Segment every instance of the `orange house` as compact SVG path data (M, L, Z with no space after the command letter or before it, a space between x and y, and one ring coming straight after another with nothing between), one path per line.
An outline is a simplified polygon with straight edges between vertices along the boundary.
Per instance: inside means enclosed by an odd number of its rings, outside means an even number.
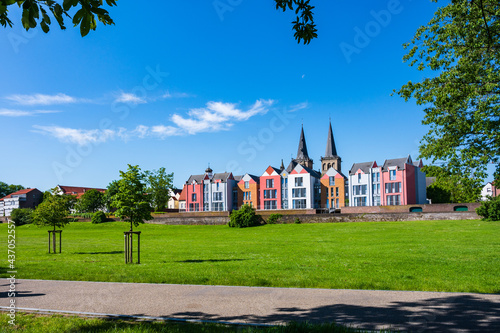
M342 174L331 167L321 178L321 208L334 209L339 209L345 206L345 200L346 194L345 190L347 181L347 177Z
M245 204L249 204L256 209L259 209L260 203L259 197L260 183L260 177L248 174L245 174L242 178L237 184L238 198L238 208Z

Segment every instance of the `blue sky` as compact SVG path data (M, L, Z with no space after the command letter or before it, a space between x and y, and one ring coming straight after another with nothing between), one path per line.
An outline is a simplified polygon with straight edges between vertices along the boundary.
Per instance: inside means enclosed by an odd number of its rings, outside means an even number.
M402 62L404 51L402 44L410 40L417 28L430 20L438 5L429 1L314 1L319 38L305 46L296 42L291 28L292 14L276 11L271 0L212 0L206 1L149 1L143 6L130 1L118 1L118 6L109 10L116 26L101 26L84 38L67 22L68 29L64 31L53 25L48 35L39 30L26 32L22 29L17 9L10 11L16 26L0 32L0 50L3 64L0 68L0 126L3 138L0 177L2 181L46 190L58 184L80 186L105 187L129 164L137 164L144 170L164 168L174 173L174 184L180 187L191 174L203 173L209 162L214 172L225 172L262 174L268 165L278 166L283 158L286 164L296 153L301 124L304 128L310 156L318 169L324 153L330 116L344 174L356 162L418 155L418 144L426 129L421 123L423 116L422 108L389 94L409 80L420 80L424 75Z

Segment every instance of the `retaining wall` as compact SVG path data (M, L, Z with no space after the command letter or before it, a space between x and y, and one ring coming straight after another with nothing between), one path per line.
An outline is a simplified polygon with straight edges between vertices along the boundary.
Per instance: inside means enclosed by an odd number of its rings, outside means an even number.
M377 206L355 207L342 207L341 210L342 214L346 213L349 214L358 213L356 214L371 213L409 213L411 208L421 208L423 213L440 213L455 212L456 207L467 207L468 212L475 212L475 209L479 207L481 203L461 203L459 204L434 204L414 205L392 206Z

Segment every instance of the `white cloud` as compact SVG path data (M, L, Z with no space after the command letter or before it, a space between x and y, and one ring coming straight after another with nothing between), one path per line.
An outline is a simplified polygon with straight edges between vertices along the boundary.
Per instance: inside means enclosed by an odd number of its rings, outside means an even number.
M112 130L88 130L67 128L55 126L42 126L34 125L33 127L38 130L34 132L52 136L64 142L74 143L80 145L85 145L90 143L103 142L107 141L109 139L114 138L117 134L117 132Z
M23 110L4 109L0 109L0 116L11 117L19 117L32 116L40 114L43 114L58 113L62 111L44 110L27 111Z
M242 121L247 120L253 116L260 114L264 114L268 112L269 108L274 102L273 100L257 100L247 111L243 111L237 108L236 104L219 102L208 102L206 108L197 109L193 109L188 112L188 117L184 117L175 113L171 119L179 128L189 134L195 134L201 132L216 131L225 130L229 128L233 125L232 121Z
M54 126L42 126L34 125L35 132L54 137L61 141L83 145L91 143L100 143L116 138L126 141L131 138L147 138L152 137L164 139L168 137L188 134L193 135L202 132L214 132L229 129L236 122L244 121L255 115L268 113L269 109L275 102L271 100L258 100L246 111L237 108L236 104L217 102L208 102L205 108L197 109L191 109L185 117L175 113L171 118L174 126L161 124L153 126L138 125L135 129L131 130L120 128L117 130L100 130L96 129L90 130L69 128Z
M302 110L308 108L309 106L308 102L304 102L296 105L291 106L291 110L290 108L289 112L294 112Z
M122 92L115 100L115 102L120 102L130 104L142 104L146 103L146 100L135 95L131 93L126 93Z
M73 97L60 93L55 95L36 94L30 95L24 95L18 94L5 97L6 99L21 105L47 105L66 104L75 103L79 100Z

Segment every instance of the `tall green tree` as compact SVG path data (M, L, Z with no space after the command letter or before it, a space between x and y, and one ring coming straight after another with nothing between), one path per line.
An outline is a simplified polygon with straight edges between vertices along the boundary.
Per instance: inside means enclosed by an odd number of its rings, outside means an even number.
M26 30L34 28L39 24L42 30L46 33L50 30L50 26L52 22L51 17L55 19L61 29L66 29L65 22L65 18L69 18L74 26L79 26L81 37L86 36L90 30L96 30L98 20L105 25L114 25L114 22L110 16L108 11L104 8L104 2L110 7L116 6L116 0L15 0L0 0L0 24L5 27L7 26L12 27L13 23L9 17L9 8L15 4L22 10L21 23ZM314 6L310 5L310 0L275 0L276 5L276 9L284 11L290 10L295 12L296 18L292 23L295 37L299 44L302 40L307 45L312 39L317 37L317 31L313 16L313 12Z
M123 220L130 222L130 231L133 231L133 226L137 226L147 220L154 219L151 215L151 210L146 193L147 187L144 174L138 166L128 165L128 169L126 172L120 171L120 178L118 181L118 192L113 196L112 205L116 210L114 214Z
M53 231L57 228L62 228L69 223L69 219L67 218L70 213L68 206L68 200L66 196L53 194L45 197L43 202L37 206L34 212L32 217L33 223L39 226L48 226L53 227Z
M9 184L0 181L0 198L2 198L12 193L16 192L25 188L21 185L17 185Z
M152 207L157 211L161 211L165 209L173 189L173 173L167 174L165 168L163 167L157 170L149 171L145 171L145 178L147 182L147 191Z
M436 181L427 188L427 198L432 200L432 204L441 203L460 203L475 202L477 200L481 185L480 180L473 178L468 178L461 174L451 174L446 168L432 165L428 166L424 166L423 170L426 174L427 177L435 177Z
M500 182L500 5L499 0L452 0L449 4L438 9L431 21L418 29L412 41L404 46L409 50L403 59L421 71L427 70L436 71L436 75L424 79L420 82L408 82L397 93L406 100L414 98L417 104L425 106L424 124L429 126L429 131L421 141L420 152L421 157L429 159L436 163L442 163L446 172L458 183L467 188L467 192L474 193L473 199L478 199L480 192L479 187L487 176L487 167L489 163L496 164L495 179Z
M113 196L119 192L119 188L118 181L116 180L112 180L114 181L110 182L104 195L103 201L104 199L105 206L108 211L110 211L114 208L112 206Z
M94 213L98 210L102 209L105 206L104 195L103 193L94 189L86 191L77 201L76 206L77 211L81 213Z

